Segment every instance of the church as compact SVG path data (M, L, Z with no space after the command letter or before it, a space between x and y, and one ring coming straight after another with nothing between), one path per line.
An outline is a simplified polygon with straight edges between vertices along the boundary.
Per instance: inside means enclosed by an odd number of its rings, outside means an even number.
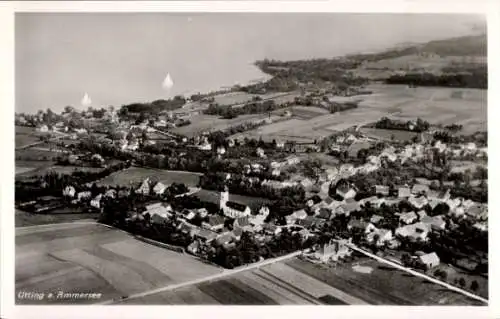
M229 192L227 186L225 186L223 191L220 192L219 207L223 212L226 217L233 218L238 218L251 215L251 209L246 205L230 201L229 200Z

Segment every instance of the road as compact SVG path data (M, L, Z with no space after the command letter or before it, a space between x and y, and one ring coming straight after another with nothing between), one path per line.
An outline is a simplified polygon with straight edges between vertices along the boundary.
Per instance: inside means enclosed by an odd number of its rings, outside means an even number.
M434 278L426 275L422 273L402 266L394 262L390 261L386 259L373 254L369 252L354 245L349 245L350 248L378 261L389 265L393 267L408 273L417 277L419 277L444 287L450 290L457 292L475 300L481 301L482 302L488 304L488 300L464 290Z

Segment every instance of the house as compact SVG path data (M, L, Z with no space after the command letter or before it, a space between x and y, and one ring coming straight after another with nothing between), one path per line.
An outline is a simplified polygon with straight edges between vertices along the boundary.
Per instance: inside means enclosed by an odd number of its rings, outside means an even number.
M347 200L342 204L336 208L335 213L337 215L344 215L349 216L351 212L358 211L362 208L361 207L360 203L352 199L348 200Z
M435 252L431 252L433 253L426 254L419 256L418 260L419 262L420 263L425 266L426 269L431 269L438 266L440 264L440 260L438 256Z
M117 194L116 190L112 189L110 189L105 192L104 196L110 198L115 198Z
M287 165L298 165L296 164L300 163L300 159L296 156L291 155L286 158L286 161Z
M221 146L217 148L217 154L220 155L224 155L226 153L226 149L223 147Z
M328 168L325 170L326 178L329 182L330 181L336 178L338 174L338 169L334 168Z
M186 250L190 253L194 255L196 255L199 251L201 246L199 241L195 240L188 246Z
M323 245L316 251L314 252L313 257L323 262L328 262L326 261L332 260L336 261L344 258L351 255L351 250L348 246L352 242L349 240L341 240L331 239L330 242Z
M275 168L276 169L273 169L271 173L273 177L274 176L278 176L282 173L281 172L279 169Z
M198 149L206 151L208 151L212 150L212 145L210 143L206 142L198 146Z
M100 194L95 197L95 198L91 200L90 205L95 208L99 209L100 207L100 203L102 196L102 194Z
M407 224L411 224L416 221L418 217L416 213L412 211L410 212L404 213L400 215L399 220L404 223Z
M429 191L430 190L428 185L420 184L415 184L412 189L411 192L412 194L417 195L424 195L428 193Z
M180 223L177 228L180 232L184 234L188 234L190 236L194 237L199 231L198 227L187 222L184 221Z
M422 241L426 241L430 230L428 225L420 222L417 223L408 225L400 227L396 229L396 235L403 237L409 238L411 240L415 241L419 240Z
M228 147L234 147L235 145L235 141L232 139L228 139L227 143L228 145Z
M217 236L217 233L207 229L200 229L195 235L194 237L201 241L201 242L208 243L212 242Z
M398 198L407 198L411 196L411 192L409 188L407 187L402 187L398 188Z
M384 219L382 216L375 214L370 218L370 223L374 224L375 225L377 224Z
M208 211L204 208L199 208L197 211L198 215L202 218L204 218L208 215Z
M136 193L139 193L144 195L148 195L150 192L150 179L148 178L146 178L142 183L140 187L136 190Z
M304 188L305 189L309 189L315 184L310 180L312 179L306 178L305 178L301 180L300 183Z
M247 216L243 216L245 217L240 217L235 219L233 225L234 229L238 228L243 230L244 231L253 231L253 227L251 226L249 217Z
M36 131L41 132L48 132L49 130L48 126L44 124L45 125L38 126L36 129Z
M427 215L425 210L421 210L417 212L417 214L420 220L424 217L427 216Z
M488 230L488 223L486 222L478 222L474 224L473 227L483 232L487 232Z
M297 219L295 224L303 227L307 229L310 229L314 227L316 222L316 219L312 216L306 216L306 218L302 219Z
M488 216L488 210L486 205L477 204L473 204L475 205L469 207L466 211L466 214L476 220L487 220Z
M320 208L317 214L316 213L316 217L323 219L328 220L331 218L332 214L331 210L327 208Z
M430 226L432 228L430 229L439 230L444 230L446 227L446 223L442 216L440 215L436 216L425 216L421 218L421 222Z
M152 204L145 206L145 211L141 214L145 215L147 212L152 218L155 214L163 218L169 218L172 214L172 210L173 212L171 205L164 205L163 203L159 202L157 203Z
M63 191L63 196L68 197L74 197L76 192L75 188L72 186L66 186Z
M256 155L259 157L263 158L265 157L265 153L263 149L259 147L256 150Z
M340 196L345 199L351 199L355 197L356 195L356 191L348 185L347 185L343 184L345 185L341 185L336 188L336 194Z
M276 141L276 148L280 148L280 149L284 148L285 144L285 142L283 141Z
M391 230L387 229L376 229L368 233L366 238L368 242L369 243L373 243L377 246L382 246L384 245L393 239L392 232Z
M375 191L377 195L388 196L389 194L389 188L388 186L380 185L376 185L375 187Z
M234 236L232 232L226 232L217 236L215 240L217 245L222 246L227 244L234 240Z
M78 201L82 201L82 200L90 198L92 194L91 193L90 191L85 191L78 193L77 196Z
M203 228L213 231L218 231L224 228L225 219L223 216L219 215L210 215L209 218L207 222L203 222L202 225Z
M347 229L350 230L354 230L363 231L364 233L368 233L376 229L374 225L370 223L364 221L360 219L357 219L353 218L348 222Z
M423 196L417 197L411 196L408 200L410 204L412 204L415 208L420 209L427 205L428 203L427 198Z
M282 231L281 227L275 226L277 225L266 223L268 224L264 224L263 229L266 234L271 235L278 235Z
M189 209L184 211L184 218L189 221L193 220L197 215L196 211L194 210L189 210Z
M438 192L434 191L429 191L427 195L428 200L435 200L441 202L445 202L449 200L450 198L450 191L448 188L446 191L442 191Z
M153 192L158 195L160 195L164 193L167 187L163 183L159 182L153 187Z

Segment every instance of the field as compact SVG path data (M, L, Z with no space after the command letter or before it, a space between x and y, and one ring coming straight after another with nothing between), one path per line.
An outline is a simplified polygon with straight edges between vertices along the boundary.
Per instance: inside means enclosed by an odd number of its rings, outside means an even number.
M325 265L317 265L295 258L287 261L279 262L242 272L222 278L207 281L138 298L133 298L121 303L132 304L167 304L176 305L189 304L210 305L214 304L229 305L313 305L437 305L477 305L477 303L459 294L443 289L439 286L424 282L420 279L394 269L386 267L372 260L362 260L358 263L373 269L371 273L365 273L353 270L353 264L340 265L336 267L329 267Z
M15 156L16 160L31 161L50 161L62 155L62 153L56 151L52 151L48 149L39 149L34 147L28 148L15 151Z
M169 185L173 183L183 183L189 187L195 186L198 184L200 173L189 172L173 171L134 167L132 167L127 169L114 173L100 180L97 184L101 186L114 186L118 185L127 186L131 184L135 185L141 183L144 179L149 178L160 181L166 185Z
M262 137L270 140L277 139L294 140L298 142L307 142L327 136L335 132L344 130L353 126L365 125L376 121L383 117L388 117L406 120L415 119L419 117L433 124L441 124L446 125L454 123L463 125L462 133L466 134L481 130L487 130L487 111L486 90L440 88L428 87L410 88L400 85L390 85L374 84L367 87L374 94L355 97L362 100L357 108L338 113L316 116L309 119L296 119L266 125L237 135L239 137L247 136L257 138Z
M20 227L29 226L50 224L71 222L75 221L86 220L97 220L99 213L59 213L56 213L62 211L57 209L55 214L52 213L48 214L34 214L16 209L15 212L15 227Z
M126 233L97 224L63 224L16 229L16 275L15 280L16 292L32 291L57 294L58 291L69 292L85 292L102 293L100 300L51 299L46 298L40 301L22 300L17 296L17 304L38 304L95 303L165 286L204 277L208 275L218 273L221 269L201 262L187 255L177 253L138 241Z
M53 172L60 174L71 174L76 171L95 172L99 172L103 170L103 168L72 166L50 165L45 165L37 167L30 167L29 166L30 170L25 169L23 173L21 170L18 174L17 167L17 161L16 164L16 178L20 179L21 178L28 178L39 175L44 175ZM21 169L25 166L20 166Z
M363 257L354 263L372 269L372 273L365 273L353 270L353 264L348 263L334 267L330 267L315 265L303 260L295 259L287 262L287 265L301 272L309 275L329 285L331 285L343 291L349 291L350 294L371 304L381 305L481 305L481 304L462 295L446 289L432 283L427 283L424 279L415 277L406 273L379 263L377 261L369 259Z
M253 97L257 96L258 95L251 94L244 92L231 92L229 93L221 94L214 96L214 102L222 106L226 105L230 105L246 103L252 101Z
M39 142L40 140L36 133L35 129L33 127L15 126L15 147L21 147L34 143Z
M398 130L391 130L372 128L361 128L360 131L367 136L379 139L387 140L391 140L391 137L394 136L395 140L403 141L407 141L410 140L416 136L418 136L418 133L408 131Z

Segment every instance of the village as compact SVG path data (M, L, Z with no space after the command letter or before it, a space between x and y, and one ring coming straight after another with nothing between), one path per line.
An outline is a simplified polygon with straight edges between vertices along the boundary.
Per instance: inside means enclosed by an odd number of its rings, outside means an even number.
M465 187L464 183L475 183L476 188L487 183L487 176L471 177L485 172L446 172L442 181L413 176L400 183L383 175L391 169L421 165L436 166L443 162L487 158L487 147L474 142L446 143L432 138L433 132L420 133L413 141L378 141L361 133L355 127L299 150L296 144L279 141L271 142L214 138L214 133L204 133L191 138L169 135L170 143L188 152L194 147L221 162L227 160L235 149L243 148L253 160L241 165L231 172L211 170L206 172L204 185L189 187L182 184L167 185L149 176L135 187L97 186L90 182L79 185L61 185L60 196L41 196L19 204L20 208L41 213L62 206L80 206L99 213L102 221L144 237L152 239L170 249L191 254L228 268L236 267L295 250L303 250L307 259L315 262L328 263L341 260L352 254L351 245L358 245L405 266L430 271L444 262L462 266L474 272L487 266L487 252L466 255L464 250L478 245L478 240L487 238L487 204L468 198L453 189ZM161 124L146 121L138 124L118 123L122 133L98 139L96 143L111 145L126 154L133 154L153 145L147 134L161 134ZM295 189L299 194L293 205L284 209L272 202L257 206L230 200L230 193L237 183L246 184L250 189L256 188L282 191L280 201L286 201L286 189ZM307 159L309 153L323 151L328 154L341 155L339 165L324 165ZM88 155L70 155L65 159L73 164L82 159L101 167L106 160L99 154L85 153ZM194 199L201 187L211 188L214 195L206 202ZM78 128L70 130L66 127L61 130L77 139L94 134ZM469 243L466 238L458 239L448 246L441 246L438 241L466 233L473 237ZM103 118L111 123L117 123L116 113L104 112ZM465 182L451 181L448 176L466 175ZM118 169L124 169L137 161L133 157ZM37 129L42 132L47 131L47 125L42 125ZM417 123L409 121L408 127L411 131ZM51 129L55 131L62 126L57 123ZM437 270L436 275L441 279L442 273ZM124 206L117 203L129 202Z

